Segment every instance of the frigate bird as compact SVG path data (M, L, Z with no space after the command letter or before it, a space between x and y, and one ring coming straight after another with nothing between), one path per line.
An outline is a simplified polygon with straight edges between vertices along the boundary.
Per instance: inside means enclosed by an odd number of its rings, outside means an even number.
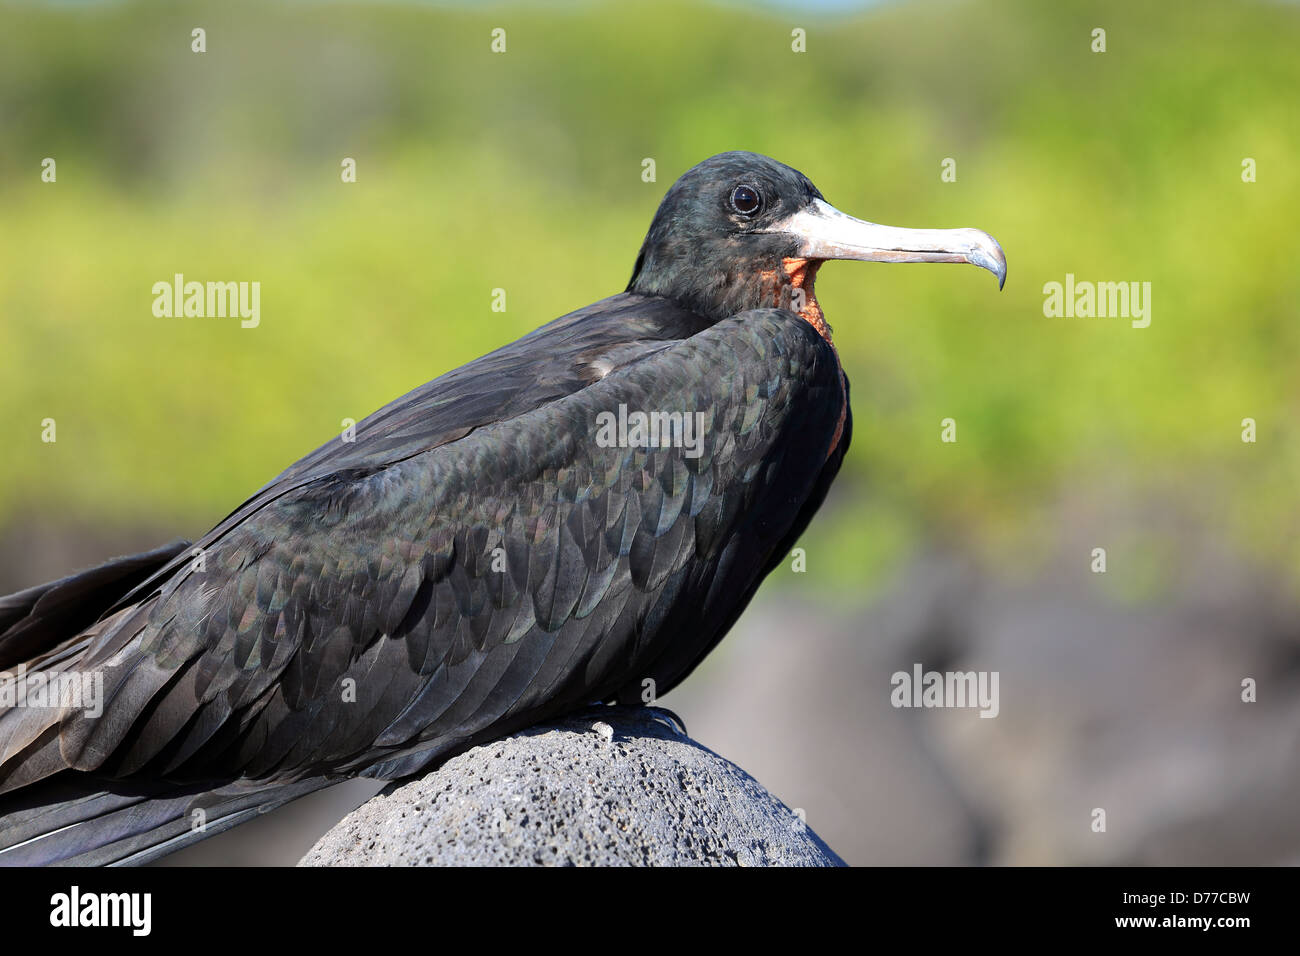
M283 471L201 538L122 559L0 599L0 834L0 863L142 863L345 777L405 777L480 743L594 702L635 702L670 691L716 645L808 524L840 467L852 434L848 382L813 287L824 260L973 263L1005 279L1005 259L996 241L980 230L893 229L837 212L801 172L758 154L728 151L694 166L668 190L643 241L626 291L570 313L399 398Z

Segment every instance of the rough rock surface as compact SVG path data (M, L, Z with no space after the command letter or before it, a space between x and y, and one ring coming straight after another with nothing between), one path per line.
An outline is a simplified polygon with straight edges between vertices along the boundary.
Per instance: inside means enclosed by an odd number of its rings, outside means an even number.
M685 736L664 710L602 707L469 750L421 779L393 785L345 818L316 844L299 865L759 865L827 866L844 864L801 819L742 770Z

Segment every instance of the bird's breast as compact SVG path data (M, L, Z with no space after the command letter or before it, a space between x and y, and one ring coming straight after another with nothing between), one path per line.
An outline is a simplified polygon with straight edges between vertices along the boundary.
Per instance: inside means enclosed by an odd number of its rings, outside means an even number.
M814 287L816 276L823 261L800 258L783 258L780 269L763 272L764 287L771 287L774 306L795 312L817 332L829 346L839 369L841 385L841 406L837 426L826 452L827 459L834 453L842 438L848 412L848 396L842 364L832 338L832 331L817 300Z

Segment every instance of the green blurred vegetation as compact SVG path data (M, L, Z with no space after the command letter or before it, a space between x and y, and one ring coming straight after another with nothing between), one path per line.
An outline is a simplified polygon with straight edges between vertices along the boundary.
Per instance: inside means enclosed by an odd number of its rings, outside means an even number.
M1300 8L1278 3L995 2L893 4L839 17L704 5L610 4L550 10L335 3L158 2L74 6L0 5L0 331L0 528L33 515L203 530L288 463L395 396L565 312L622 289L659 198L677 174L711 153L740 147L767 153L804 171L841 210L890 225L983 227L1000 239L1011 265L1005 292L975 268L829 264L817 286L854 388L855 438L846 474L808 538L811 579L859 588L922 544L939 541L1024 561L1050 549L1056 505L1066 496L1158 503L1217 530L1226 544L1300 582L1296 505L1300 460L1296 241ZM236 319L155 319L150 286L178 271L190 278L262 282L262 326L244 331ZM1045 319L1042 286L1070 272L1080 279L1153 282L1152 327L1136 331L1123 319ZM1122 508L1116 525L1141 553L1144 532ZM1148 578L1177 554L1148 541ZM940 419L958 420L958 444L939 443ZM340 184L342 157L357 158L359 183ZM1240 420L1259 420L1259 444L1240 442ZM207 29L208 53L190 53L191 27ZM507 29L508 53L490 53L489 30ZM808 53L790 52L791 27L808 30ZM58 184L39 182L44 156L57 158ZM58 444L38 440L44 417L58 420ZM1109 52L1090 52L1090 30L1105 27ZM492 288L507 289L508 312L489 311ZM1258 183L1240 181L1245 156L1258 160ZM957 159L957 182L940 182L942 158ZM658 183L641 182L642 158L657 160Z

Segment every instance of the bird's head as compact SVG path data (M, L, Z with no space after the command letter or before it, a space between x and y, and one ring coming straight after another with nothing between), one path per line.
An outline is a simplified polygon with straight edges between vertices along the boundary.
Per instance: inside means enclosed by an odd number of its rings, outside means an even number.
M627 291L667 297L714 321L748 309L776 306L799 312L829 339L829 333L812 289L817 268L828 259L892 262L964 262L986 268L1004 283L1007 263L999 245L991 236L977 229L916 229L885 226L850 217L828 204L814 185L801 172L757 153L734 151L713 156L684 173L668 191L660 205L640 251Z

